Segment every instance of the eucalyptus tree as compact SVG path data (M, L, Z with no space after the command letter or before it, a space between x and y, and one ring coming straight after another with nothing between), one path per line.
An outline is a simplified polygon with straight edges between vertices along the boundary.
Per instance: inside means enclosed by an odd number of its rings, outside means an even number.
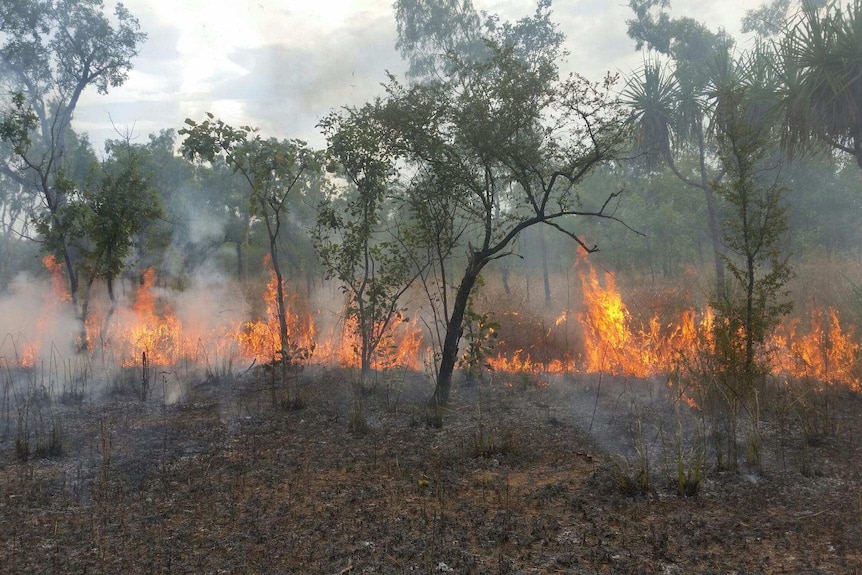
M187 126L178 132L185 138L180 149L188 159L199 158L211 164L221 161L242 177L247 186L250 215L262 221L267 232L269 256L276 279L276 303L279 328L279 348L274 350L285 378L289 365L307 355L311 350L301 348L289 337L284 288L284 269L282 264L279 240L286 226L286 209L288 198L310 188L313 180L321 168L320 154L312 150L301 140L264 139L255 130L247 126L235 128L207 113L206 119L198 123L190 119L185 120Z
M105 14L103 0L33 0L0 2L0 66L3 92L12 96L3 96L0 138L6 143L0 163L0 172L37 197L47 225L43 229L64 263L72 302L78 319L82 319L76 261L79 257L69 240L71 226L66 213L69 195L77 188L66 176L66 138L78 102L86 89L93 87L101 94L123 84L146 35L140 32L138 20L121 4L117 4L112 16Z
M396 46L408 61L408 76L415 79L432 78L451 70L454 63L451 56L456 55L460 58L477 59L488 55L483 38L482 19L473 6L471 0L395 0L394 5L397 25L398 39Z
M109 157L98 165L94 176L88 184L68 198L68 219L71 224L67 238L79 254L76 274L82 281L80 292L82 320L87 321L93 286L98 279L104 282L110 303L98 336L104 343L117 302L115 291L116 280L127 266L144 229L162 215L162 206L151 177L134 149L108 145ZM47 230L43 230L43 236L49 236ZM41 225L47 226L43 219Z
M482 32L486 54L478 58L464 58L452 53L443 54L447 63L432 77L407 86L392 78L386 87L387 97L376 104L378 116L388 131L410 178L405 177L407 203L425 214L447 214L448 222L459 222L463 226L448 237L449 262L462 262L451 281L454 297L445 319L445 333L438 367L435 400L442 405L448 401L469 301L484 268L493 261L512 255L514 242L523 231L540 224L564 233L587 251L597 250L572 228L579 216L613 218L619 193L597 198L582 195L581 186L594 168L615 158L625 130L622 110L610 93L614 78L596 84L578 76L560 77L558 62L562 54L562 35L551 21L549 2L542 1L533 16L509 24L487 17Z
M0 177L0 293L4 292L15 275L24 268L23 263L28 260L36 260L35 256L38 252L36 243L31 241L32 215L36 208L36 198L31 194L26 192L20 184L6 177Z

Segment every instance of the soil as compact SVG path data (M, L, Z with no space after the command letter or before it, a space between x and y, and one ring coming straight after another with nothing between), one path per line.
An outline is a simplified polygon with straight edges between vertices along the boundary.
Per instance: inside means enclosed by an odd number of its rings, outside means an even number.
M476 386L457 386L446 409L428 408L431 386L421 373L388 374L371 390L355 390L350 372L309 368L296 385L301 402L273 404L264 375L253 370L240 376L206 379L169 391L165 373L144 402L131 384L30 403L31 421L27 436L43 450L23 461L15 427L23 402L5 409L0 457L0 570L4 573L295 573L299 574L472 573L659 573L862 573L862 396L834 387L805 397L805 411L797 400L765 406L755 445L740 438L739 470L719 470L701 412L677 401L664 383L576 375L552 380L498 374ZM677 462L688 477L688 496L678 495ZM57 449L47 450L52 422L59 423Z

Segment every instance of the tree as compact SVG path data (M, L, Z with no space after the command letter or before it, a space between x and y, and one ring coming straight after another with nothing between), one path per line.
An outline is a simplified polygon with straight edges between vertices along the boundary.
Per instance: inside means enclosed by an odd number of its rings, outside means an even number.
M31 234L32 221L31 216L36 208L36 198L31 194L26 192L20 184L6 177L0 176L0 293L6 290L15 273L22 269L22 263L26 260L36 261L36 257L27 257L35 253L36 244L27 240Z
M804 3L799 17L788 26L789 30L776 44L777 58L776 69L782 80L778 93L783 120L783 144L791 152L824 146L851 155L862 170L862 49L862 0L850 0L846 6L831 3L822 8L818 7L821 3Z
M66 221L68 197L76 189L64 174L66 159L66 139L75 109L84 90L93 85L101 95L125 82L131 63L146 35L140 32L137 19L121 4L117 5L112 19L104 14L103 0L35 0L0 3L0 68L6 89L14 95L3 103L0 138L9 145L0 161L0 172L39 197L47 226L42 230L52 235L64 263L76 316L84 322L79 299L78 257L69 240L70 222Z
M99 336L103 343L106 338L110 323L117 304L114 287L116 279L125 268L143 230L154 220L162 215L161 204L150 179L143 171L140 160L131 149L108 148L112 155L100 167L100 174L97 181L69 200L69 209L73 211L75 222L68 239L76 247L81 259L76 274L84 280L81 296L82 319L87 320L92 288L97 279L104 280L110 302Z
M733 288L720 292L713 302L719 320L715 323L724 335L716 340L731 364L740 365L745 388L750 388L757 372L756 353L782 317L791 311L786 285L792 274L784 248L787 225L787 208L782 202L783 187L777 178L782 164L774 162L768 125L762 125L760 116L750 106L747 88L736 83L717 87L722 94L722 103L716 112L718 123L719 160L729 176L717 189L731 209L724 224L724 240L730 252L725 258L734 284Z
M327 279L337 278L348 298L347 319L360 343L361 385L365 384L373 365L375 355L380 345L403 316L399 301L419 274L424 271L424 266L413 269L411 256L394 237L393 222L387 222L386 204L392 197L393 156L387 146L383 126L374 118L374 107L369 105L361 109L329 114L321 123L329 144L328 155L341 171L354 188L354 193L341 191L340 197L329 198L319 206L314 241L318 255L325 268Z
M645 46L671 58L672 66L667 66L657 59L646 60L640 74L630 80L625 92L625 98L633 110L638 145L647 159L659 161L669 168L677 178L688 186L703 193L714 257L714 266L717 284L724 285L725 274L722 257L721 233L713 183L721 180L723 173L712 167L715 150L711 112L714 108L710 87L715 79L711 77L720 67L718 63L727 62L733 44L732 39L723 32L713 33L702 24L690 18L672 19L663 9L669 3L665 0L630 0L629 5L637 17L627 22L629 36L636 40L638 51ZM656 15L653 9L658 6L662 9Z
M449 54L451 64L435 79L407 87L392 79L387 87L388 97L377 104L380 119L392 134L399 155L417 177L407 182L408 204L422 208L427 213L451 214L452 220L464 226L447 238L464 256L460 277L453 286L455 295L445 319L445 335L441 352L434 398L439 405L448 401L469 299L486 265L512 254L513 243L523 231L540 223L567 235L588 251L596 250L569 228L577 216L613 218L618 193L596 200L581 196L579 187L594 168L614 158L623 134L621 111L609 93L613 79L597 85L577 76L561 79L557 68L563 38L550 19L549 2L540 2L535 15L512 24L489 19L484 29L488 58L476 61Z
M262 219L267 233L270 260L276 279L276 299L279 328L279 348L274 352L282 368L282 377L286 378L287 371L292 362L310 353L292 342L288 328L284 289L284 275L280 256L279 239L283 229L286 203L289 196L309 187L311 178L320 170L320 155L310 149L300 140L263 139L255 130L247 126L234 128L220 120L215 120L213 114L207 114L207 119L199 123L186 119L187 127L178 132L185 137L181 152L190 159L200 158L212 164L219 158L244 179L248 187L250 215Z
M457 54L459 58L479 59L488 55L482 37L481 17L476 13L471 0L397 0L394 4L398 34L397 47L409 62L408 76L417 79L430 78L451 69L453 62L450 56Z
M768 372L767 366L759 360L768 336L792 307L786 285L792 274L786 253L787 209L782 202L783 187L779 181L781 157L773 152L776 146L770 134L771 125L764 123L757 98L752 99L752 89L733 75L714 87L720 100L715 112L719 160L728 176L715 188L729 208L724 225L724 242L728 249L725 259L730 275L728 288L716 292L711 302L716 315L713 327L718 385L707 389L708 394L721 402L720 416L725 429L715 437L726 439L727 459L730 468L736 469L738 413L743 409L750 413L753 430L749 440L750 461L759 462L759 410L757 404L758 379ZM721 460L722 441L718 441L717 454Z

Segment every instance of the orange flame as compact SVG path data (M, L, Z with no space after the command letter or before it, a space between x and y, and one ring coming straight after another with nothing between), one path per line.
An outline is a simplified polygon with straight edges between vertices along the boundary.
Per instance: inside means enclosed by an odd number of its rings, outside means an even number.
M402 368L416 370L421 369L426 346L423 331L417 319L402 321L396 324L389 335L384 338L377 347L374 360L374 367L385 369ZM345 367L360 368L360 352L361 344L355 328L355 319L339 323L323 340L314 353L323 361L330 361Z
M150 365L168 366L177 364L186 354L188 346L184 340L182 326L168 303L154 294L156 278L155 270L149 269L144 272L142 285L138 288L133 305L129 309L120 310L116 323L114 341L122 363L127 366L138 364L145 352Z
M541 374L604 373L640 378L668 375L679 367L682 360L714 349L713 328L714 314L707 306L701 313L691 308L677 313L676 317L661 317L656 313L646 318L637 318L625 302L612 275L607 274L600 280L596 270L588 266L579 271L582 294L582 311L564 310L546 329L544 321L531 332L529 346L498 345L499 354L485 360L493 371ZM267 257L265 263L270 275L256 320L226 319L207 329L184 325L157 287L155 271L145 271L142 284L135 290L132 306L118 308L105 346L111 348L122 365L137 365L145 352L151 365L170 366L210 353L250 360L271 361L280 349L277 313L277 279ZM826 383L844 383L862 390L860 363L862 350L853 329L843 326L835 309L813 307L806 321L797 318L784 320L770 340L767 353L774 373ZM321 336L315 327L314 315L297 295L288 295L288 332L294 346L310 350L317 346L315 361L358 367L358 344L353 326L342 322ZM388 338L380 344L375 361L378 368L401 367L420 371L428 349L418 319L398 323ZM46 294L35 332L19 345L18 362L23 367L33 366L41 353L46 333L54 327L58 306L69 299L61 264L49 255L42 261L51 274L52 293ZM518 329L531 327L528 316L512 311L510 319ZM103 320L95 304L87 328L92 335ZM570 345L568 336L573 331L578 334Z
M57 316L58 309L62 303L72 301L65 282L62 264L52 255L45 255L41 261L50 274L51 280L51 290L43 296L40 314L35 327L35 333L30 340L22 343L18 358L18 363L21 368L33 368L42 352L46 337Z
M269 254L264 257L264 264L270 276L264 295L265 311L260 319L243 322L235 332L235 337L240 349L240 354L243 358L270 361L274 359L281 348L278 314L278 279L272 267ZM310 313L300 315L292 309L298 307L296 297L289 297L285 304L286 318L289 338L292 344L298 348L310 351L314 349L316 332L314 322Z
M799 327L801 322L798 318L784 322L775 333L772 339L772 346L775 350L773 361L774 371L800 378L806 378L828 383L845 383L856 389L862 388L862 382L858 372L860 345L854 341L853 329L846 330L841 326L836 309L829 307L825 316L821 308L815 306L809 314L809 333L799 333Z

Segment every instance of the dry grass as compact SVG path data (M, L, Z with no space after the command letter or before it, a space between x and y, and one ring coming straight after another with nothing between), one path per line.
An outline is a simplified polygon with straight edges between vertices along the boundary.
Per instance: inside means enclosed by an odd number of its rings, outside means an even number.
M403 402L393 411L381 396L364 398L360 434L353 392L339 373L306 374L302 384L307 406L298 412L270 407L269 393L250 377L228 384L191 386L184 400L171 406L121 395L62 406L66 452L60 459L16 461L11 441L0 443L0 560L4 573L440 573L803 573L852 573L861 569L862 519L859 444L862 402L857 394L835 396L841 430L806 448L819 463L821 475L806 477L794 464L782 467L777 448L781 441L788 462L803 454L795 422L765 434L763 471L751 476L707 472L698 497L677 498L673 484L656 480L647 494L632 499L621 494L613 475L612 450L614 432L631 428L625 393L638 396L645 440L653 440L667 397L646 382L605 381L597 392L595 377L556 382L546 387L507 386L507 377L498 373L495 386L455 390L454 402L441 413L442 428L429 427L420 416L431 392L419 375L405 381ZM598 414L590 437L584 413L597 400ZM655 473L662 473L657 455Z

